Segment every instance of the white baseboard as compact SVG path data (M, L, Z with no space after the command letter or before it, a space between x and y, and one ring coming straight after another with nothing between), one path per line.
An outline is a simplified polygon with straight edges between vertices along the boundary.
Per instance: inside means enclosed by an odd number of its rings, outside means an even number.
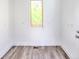
M66 47L62 46L61 45L62 48L69 57L71 59L72 59L71 55Z
M9 45L4 47L0 50L0 59L7 53L12 46L13 45Z
M58 43L49 43L51 44L47 43L49 44L40 43L42 44L30 42L16 42L15 41L14 46L62 46Z

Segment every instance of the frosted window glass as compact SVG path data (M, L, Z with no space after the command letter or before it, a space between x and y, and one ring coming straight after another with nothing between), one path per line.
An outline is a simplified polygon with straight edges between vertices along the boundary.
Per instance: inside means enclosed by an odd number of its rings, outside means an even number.
M43 7L42 0L31 0L31 25L34 26L43 26Z

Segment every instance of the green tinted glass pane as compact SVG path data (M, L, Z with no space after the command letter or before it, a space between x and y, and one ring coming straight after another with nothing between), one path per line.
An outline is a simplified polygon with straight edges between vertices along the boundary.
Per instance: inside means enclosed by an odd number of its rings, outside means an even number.
M36 1L32 0L31 3L31 20L32 26L42 26L43 24L42 25L43 21L43 14L42 11L43 13L42 4L42 0L34 0Z

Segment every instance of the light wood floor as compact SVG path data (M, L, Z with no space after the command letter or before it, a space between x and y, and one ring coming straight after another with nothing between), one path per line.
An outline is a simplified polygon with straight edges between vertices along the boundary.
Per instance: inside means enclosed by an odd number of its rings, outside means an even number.
M43 47L41 46L37 47L27 46L23 47L21 46L17 46L19 47L14 47L11 49L10 50L3 58L0 59L69 59L69 58L61 47L56 47L58 46L54 47L50 46L49 47L47 46Z

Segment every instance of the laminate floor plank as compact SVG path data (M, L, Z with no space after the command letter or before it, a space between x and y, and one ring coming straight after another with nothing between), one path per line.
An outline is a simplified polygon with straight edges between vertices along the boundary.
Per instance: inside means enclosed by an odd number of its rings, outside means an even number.
M36 47L30 46L18 46L16 47L11 49L2 59L69 59L69 58L62 48L61 47L51 46L40 46Z

